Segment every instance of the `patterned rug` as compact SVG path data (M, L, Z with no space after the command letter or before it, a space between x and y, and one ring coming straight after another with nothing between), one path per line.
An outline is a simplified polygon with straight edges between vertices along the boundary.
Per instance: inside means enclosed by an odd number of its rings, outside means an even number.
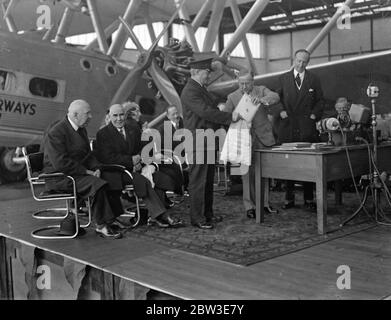
M296 200L298 208L286 210L281 210L284 194L281 192L272 192L271 197L272 206L279 209L279 214L266 215L265 222L261 224L256 224L254 219L249 219L243 215L242 196L225 196L216 192L214 199L214 209L215 215L221 215L225 218L214 230L202 230L191 226L189 219L188 201L184 201L170 210L173 216L183 219L186 223L185 227L174 229L170 228L166 229L141 225L126 233L126 237L143 238L161 243L171 247L241 265L249 265L312 246L370 228L376 225L364 213L360 213L356 218L342 228L338 225L352 214L357 207L359 202L354 193L344 193L344 205L336 207L334 203L334 194L330 193L328 197L328 233L324 235L318 235L316 213L302 208L298 193Z

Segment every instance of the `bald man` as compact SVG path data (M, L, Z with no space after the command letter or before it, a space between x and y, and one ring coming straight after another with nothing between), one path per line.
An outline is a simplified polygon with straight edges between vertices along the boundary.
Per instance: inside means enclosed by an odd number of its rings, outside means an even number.
M74 178L76 183L76 188L78 196L84 199L92 196L92 213L96 223L96 232L103 237L116 239L121 237L121 233L117 231L113 228L113 223L116 223L116 217L123 213L120 199L112 194L108 187L107 182L100 178L101 173L99 169L100 164L91 152L88 138L86 128L92 117L91 108L89 104L83 100L75 100L70 104L67 116L50 128L44 141L44 172L48 173L61 172ZM64 191L71 189L72 185L69 179L61 179L48 183L48 189Z
M151 164L150 166L153 173L154 180L156 185L154 189L148 179L138 173L143 165L138 150L139 142L137 138L125 123L125 111L123 106L119 104L110 106L109 113L110 124L100 129L97 134L96 145L97 157L102 163L109 164L115 164L124 166L133 174L133 180L129 181L128 176L120 174L117 172L104 173L104 178L110 183L110 187L114 190L122 190L124 185L131 183L134 184L136 193L139 197L143 199L148 209L149 217L148 224L157 226L162 228L179 226L183 223L170 217L166 210L164 189L158 187L162 187L162 180L166 181L170 178L159 172L155 172L160 168Z

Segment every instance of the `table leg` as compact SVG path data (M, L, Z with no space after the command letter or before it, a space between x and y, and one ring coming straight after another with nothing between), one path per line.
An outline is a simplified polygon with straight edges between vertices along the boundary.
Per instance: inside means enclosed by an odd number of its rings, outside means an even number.
M342 181L340 180L338 180L334 182L335 184L335 204L338 205L342 205Z
M264 222L264 179L262 179L261 160L261 154L260 152L256 152L255 171L255 187L256 209L256 223L260 223Z
M326 171L325 173L326 167L326 159L324 159L320 156L316 158L317 167L316 186L317 208L317 218L318 234L324 234L327 230L327 188Z

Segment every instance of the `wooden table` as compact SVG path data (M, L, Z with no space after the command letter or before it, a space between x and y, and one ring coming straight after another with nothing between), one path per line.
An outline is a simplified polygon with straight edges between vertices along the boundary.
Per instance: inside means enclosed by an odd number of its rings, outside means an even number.
M367 145L351 145L353 146L331 147L326 149L284 150L273 148L255 150L256 159L255 168L256 216L256 222L261 224L264 220L264 191L263 193L264 178L272 178L289 180L316 182L317 220L319 234L324 234L327 230L327 182L350 178L351 177L346 150L348 150L353 172L355 177L369 173L368 152ZM378 166L380 171L391 172L391 143L387 142L378 146Z

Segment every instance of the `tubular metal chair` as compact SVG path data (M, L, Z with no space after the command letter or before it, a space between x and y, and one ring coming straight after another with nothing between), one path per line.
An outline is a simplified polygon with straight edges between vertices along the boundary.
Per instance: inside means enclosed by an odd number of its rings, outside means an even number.
M26 164L27 178L31 189L32 195L35 200L40 202L47 201L66 201L66 208L56 208L60 211L66 211L65 215L61 217L46 217L46 219L63 219L73 212L75 220L75 233L71 235L59 235L60 225L52 225L40 228L32 231L31 234L34 238L45 239L66 239L75 238L79 233L79 227L85 228L91 224L91 216L90 203L89 199L87 200L88 212L88 219L87 223L83 225L79 225L79 220L77 212L77 197L75 181L73 177L62 173L53 173L47 174L41 172L43 168L43 153L41 152L28 154L24 147L22 151ZM45 185L47 181L61 178L65 178L70 180L72 184L72 190L68 192L51 192L49 193L45 191ZM47 209L45 210L41 210L40 212L48 211L54 209ZM50 233L46 235L41 233ZM57 234L53 233L57 230Z
M137 195L133 184L124 185L124 189L122 191L123 194L127 194L131 198L135 199L135 207L129 207L124 209L125 213L119 217L129 218L129 220L131 227L135 227L139 224L141 219L140 208L142 206L139 199ZM128 176L133 181L133 175L124 166L120 165L112 164L107 165L102 165L101 168L102 171L113 172L120 172Z
M180 169L182 176L184 182L185 180L184 174L188 169L188 165L187 154L185 154L185 160L183 164L179 156L175 155L173 151L168 149L158 149L156 144L154 141L154 150L156 154L160 154L162 155L162 159L161 161L166 164L170 164L175 163L180 167ZM176 204L178 204L184 201L185 197L190 195L184 190L184 186L182 186L182 190L183 196L179 196L180 198L181 199L176 199L174 192L170 191L167 191L166 194L169 195L171 200ZM185 164L186 166L183 165Z
M131 227L136 227L140 223L141 219L140 208L142 205L135 191L133 184L129 184L124 186L122 193L127 195L131 198L135 198L135 206L124 208L125 213L124 213L119 217L129 218L129 220ZM130 171L128 171L125 167L121 165L111 164L106 164L101 166L101 170L109 172L120 172L126 175L133 181L133 177ZM94 151L96 144L96 140L91 138L90 145L91 151Z

